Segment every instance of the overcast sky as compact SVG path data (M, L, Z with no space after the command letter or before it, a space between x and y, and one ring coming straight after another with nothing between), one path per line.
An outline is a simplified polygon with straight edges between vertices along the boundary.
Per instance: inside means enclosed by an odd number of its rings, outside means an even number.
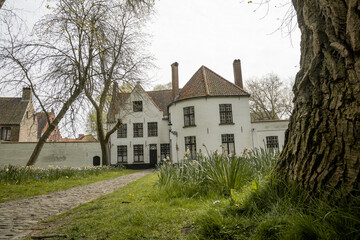
M282 80L286 80L290 77L294 77L299 69L300 51L300 30L296 27L290 37L280 31L275 31L280 25L289 6L282 7L279 3L284 1L272 0L269 10L266 5L259 8L256 4L247 1L235 0L161 0L156 2L157 14L149 25L149 32L153 35L151 51L156 59L155 64L159 67L152 74L157 83L166 83L171 81L171 72L170 65L177 60L179 64L180 87L184 85L198 69L201 65L205 65L228 80L233 81L232 63L234 59L240 59L242 64L242 71L244 80L254 77L259 77L272 72L278 74Z
M149 51L155 58L154 64L158 67L148 73L151 79L151 85L145 87L150 90L153 85L166 83L171 81L171 72L170 65L177 60L179 65L180 88L184 85L198 69L201 65L205 65L228 80L233 81L232 63L234 59L241 59L243 77L245 81L252 77L259 77L272 72L278 74L282 80L286 81L290 77L294 77L299 69L300 49L300 32L297 27L290 37L277 30L289 6L281 7L281 2L287 2L287 0L272 0L268 9L267 5L259 7L256 3L242 0L156 0L155 8L156 14L148 25L148 31L152 36L150 43ZM30 26L44 11L38 6L46 0L7 0L6 4L12 8L23 9L22 15Z

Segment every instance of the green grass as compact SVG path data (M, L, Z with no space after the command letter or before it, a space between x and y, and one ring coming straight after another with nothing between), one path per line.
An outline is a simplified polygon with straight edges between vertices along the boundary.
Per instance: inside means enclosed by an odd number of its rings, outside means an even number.
M9 166L4 166L0 171L0 202L3 202L22 199L42 194L63 190L74 187L85 185L99 181L114 178L135 172L134 170L128 170L116 168L57 168L49 169L29 168Z
M339 198L336 203L309 197L296 186L290 186L283 181L273 177L269 177L255 188L250 187L245 187L237 193L233 192L232 199L229 205L221 208L211 209L205 214L201 216L197 219L196 224L198 226L200 239L305 239L360 239L360 196L354 196L346 198Z
M197 161L185 161L176 167L165 164L158 169L157 174L151 174L127 185L115 192L83 205L53 219L47 223L45 233L67 234L73 239L249 239L253 240L268 239L292 239L297 240L320 239L360 239L360 195L349 196L342 198L340 193L333 195L326 200L322 200L312 197L302 191L300 187L295 184L291 185L271 174L275 156L262 151L250 153L240 158L222 156L217 154L207 159L202 158ZM238 178L246 179L236 184ZM237 170L229 169L236 166Z
M214 204L213 200L205 200L186 198L169 198L158 189L155 185L157 178L156 174L151 174L127 185L117 191L74 209L50 221L55 225L46 230L46 233L68 234L70 238L77 239L196 239L196 228L194 228L194 220L199 216L205 214L210 207L217 205L225 205L229 204L229 200L220 199Z

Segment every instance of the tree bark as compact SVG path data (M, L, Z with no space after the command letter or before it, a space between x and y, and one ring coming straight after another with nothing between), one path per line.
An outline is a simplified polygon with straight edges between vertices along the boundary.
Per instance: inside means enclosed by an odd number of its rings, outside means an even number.
M302 33L301 42L301 53L300 70L297 75L294 87L294 110L290 120L289 128L286 133L285 146L276 168L279 173L286 176L288 180L297 182L311 194L315 193L328 195L335 189L342 189L347 194L359 188L360 150L360 5L358 0L293 0L293 4L297 13L298 23Z

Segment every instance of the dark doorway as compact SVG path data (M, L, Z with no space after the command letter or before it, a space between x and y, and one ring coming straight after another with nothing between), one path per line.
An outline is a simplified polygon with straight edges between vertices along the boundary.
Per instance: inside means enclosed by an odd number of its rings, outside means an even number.
M100 166L100 157L99 156L95 156L94 158L93 156L93 166Z
M155 167L157 163L157 145L155 144L150 144L150 167Z

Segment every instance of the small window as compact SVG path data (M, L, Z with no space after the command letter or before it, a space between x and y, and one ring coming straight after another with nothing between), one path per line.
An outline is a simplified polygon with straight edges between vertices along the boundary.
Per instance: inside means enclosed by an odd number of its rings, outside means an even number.
M161 160L163 160L169 158L170 158L170 144L161 144L160 146L161 156Z
M1 140L8 141L10 141L11 131L11 127L2 127L1 136Z
M222 124L226 124L233 123L232 112L232 105L230 104L221 104L219 105L220 115L220 123Z
M185 150L186 152L190 152L190 156L188 156L192 159L196 159L196 137L194 136L187 136L189 137L185 137Z
M117 162L120 163L126 163L127 161L127 146L125 145L119 145L121 146L117 146Z
M121 124L118 130L117 131L117 138L127 138L127 124Z
M195 126L195 119L194 106L190 106L192 107L187 107L183 108L184 116L184 126Z
M278 136L266 136L266 145L268 149L279 149L279 147Z
M142 101L133 101L133 111L136 112L142 112L143 110L143 106Z
M134 151L134 162L143 162L144 160L144 156L143 145L133 145Z
M221 137L224 154L235 154L235 149L234 134L222 134Z
M133 137L143 137L143 123L134 123L133 128Z
M148 137L151 137L158 136L158 127L157 122L149 122L148 125Z

